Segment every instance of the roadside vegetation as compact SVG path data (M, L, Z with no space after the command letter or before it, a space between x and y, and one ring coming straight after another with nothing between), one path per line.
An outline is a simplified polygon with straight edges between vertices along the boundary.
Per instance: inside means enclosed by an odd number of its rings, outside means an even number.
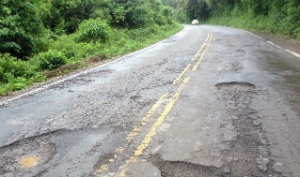
M188 21L190 23L192 19L197 19L203 23L222 25L229 26L263 32L275 34L300 41L300 0L162 0L164 4L171 6L175 9L175 15L176 19L182 22Z
M163 6L160 0L60 0L2 0L0 3L0 95L7 95L14 91L21 90L30 86L34 83L44 81L48 78L68 73L98 61L130 52L144 47L169 36L180 30L183 27L175 21L172 7Z

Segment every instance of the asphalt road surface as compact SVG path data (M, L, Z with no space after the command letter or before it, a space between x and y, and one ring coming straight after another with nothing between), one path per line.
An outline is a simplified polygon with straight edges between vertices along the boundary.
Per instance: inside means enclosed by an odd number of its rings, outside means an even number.
M264 39L245 31L226 27L199 25L186 25L182 31L167 39L149 47L125 56L106 64L84 71L10 98L0 101L0 176L9 177L29 177L33 176L54 177L86 177L90 176L105 177L121 177L125 176L140 177L280 177L300 177L300 58L273 44Z

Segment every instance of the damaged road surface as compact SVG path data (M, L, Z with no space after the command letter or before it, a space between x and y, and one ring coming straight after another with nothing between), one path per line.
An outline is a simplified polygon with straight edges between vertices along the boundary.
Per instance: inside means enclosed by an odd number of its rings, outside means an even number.
M7 177L67 177L184 177L298 177L300 172L300 58L271 43L266 40L245 31L224 27L203 25L197 26L186 25L182 31L167 39L142 50L122 57L112 62L84 71L10 98L0 101L0 176Z

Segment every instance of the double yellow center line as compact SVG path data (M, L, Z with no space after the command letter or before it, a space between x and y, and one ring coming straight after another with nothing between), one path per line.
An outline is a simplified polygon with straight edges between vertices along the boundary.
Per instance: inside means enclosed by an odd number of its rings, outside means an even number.
M156 111L159 107L163 101L168 95L170 93L166 92L168 93L163 94L159 99L152 107L143 118L138 125L134 127L134 128L129 134L126 139L126 141L124 145L119 147L114 151L115 153L113 157L114 158L109 159L109 163L113 163L117 158L119 154L120 155L123 153L124 149L128 147L128 146L139 132L140 132L141 128L146 124L149 119ZM96 175L98 176L102 176L102 172L103 173L108 170L108 164L104 164L96 171Z
M142 155L144 151L148 146L152 139L155 135L158 127L162 124L166 117L172 109L174 105L180 96L181 93L185 86L190 80L187 76L179 87L176 92L166 106L161 114L153 125L150 130L145 136L142 142L136 149L134 153L126 163L123 168L123 170L116 176L124 177L130 165L134 163L140 155ZM152 107L143 118L137 126L135 126L131 133L127 136L127 140L123 146L118 147L115 151L113 158L109 159L109 163L113 163L117 159L118 155L122 154L125 148L127 148L130 143L139 133L148 121L150 117L154 114L169 94L169 92L167 92L159 98L159 99ZM188 71L195 61L201 53L200 59L193 65L192 71L196 70L206 54L211 42L212 38L212 34L208 31L208 35L204 43L191 60L191 63L187 65L177 78L173 81L173 85L175 85L181 81L184 74ZM104 164L95 172L98 177L103 176L103 173L108 170L108 164Z
M201 55L200 59L197 61L192 70L194 71L197 70L197 69L199 65L202 61L207 52L208 49L211 43L212 38L212 34L209 32L205 42L201 47L198 52L197 52L195 56L192 60L192 62L198 57L202 50L204 52Z
M155 135L158 127L163 123L166 117L172 109L175 103L178 99L180 95L181 92L186 84L187 83L189 82L190 78L186 78L178 89L174 96L173 96L171 100L166 106L163 112L159 117L150 130L146 135L142 142L137 148L134 153L134 154L126 164L122 171L117 175L121 177L122 177L126 176L126 172L131 164L135 163L137 159L143 152L148 146L150 142Z
M205 46L207 46L207 41L208 43L209 39L210 41L212 36L210 32L208 32L208 35L205 41L201 47L194 56L191 61L194 62Z
M194 56L191 60L191 64L188 64L180 74L173 82L173 85L176 85L181 79L185 73L189 70L192 65L193 62L199 57L200 53L204 50L204 52L202 53L200 58L193 67L192 69L193 71L197 70L198 67L202 61L210 45L212 39L212 35L209 31L208 34L208 35L205 41L201 47Z

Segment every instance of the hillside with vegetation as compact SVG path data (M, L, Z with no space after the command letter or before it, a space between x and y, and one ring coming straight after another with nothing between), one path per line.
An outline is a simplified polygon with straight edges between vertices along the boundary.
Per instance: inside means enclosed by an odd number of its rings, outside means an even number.
M214 24L237 27L246 29L277 34L295 39L300 40L300 0L162 0L164 4L168 5L175 9L175 15L176 19L182 22L191 22L192 19L197 19L205 23Z
M183 28L173 20L173 10L171 7L163 6L160 0L53 0L0 0L0 95L6 95L14 91L23 89L31 85L36 82L43 81L48 78L70 72L88 65L91 62L96 62L110 57L119 55L133 51L146 46L171 35Z

